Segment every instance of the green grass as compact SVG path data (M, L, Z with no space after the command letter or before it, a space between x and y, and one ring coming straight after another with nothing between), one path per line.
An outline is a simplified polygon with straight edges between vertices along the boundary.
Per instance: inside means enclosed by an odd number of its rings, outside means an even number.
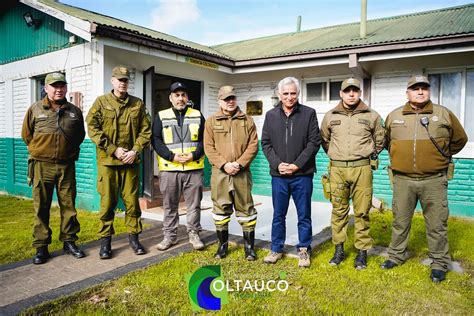
M1 243L0 252L0 264L10 263L33 257L35 252L31 245L33 240L32 234L35 215L32 200L9 196L0 195L0 239ZM99 228L99 221L98 214L82 210L78 210L78 220L81 226L78 243L79 245L97 239L97 232ZM62 242L58 241L60 217L59 208L56 206L51 208L50 226L53 232L52 239L52 243L49 247L49 251L51 252L62 248ZM118 218L113 224L117 235L126 231L123 219Z
M378 268L385 258L370 256L368 269L358 272L353 267L355 251L352 245L354 230L350 230L346 249L349 257L337 268L327 264L333 253L333 246L329 241L313 251L311 268L307 269L297 268L297 259L286 257L275 265L266 265L261 261L268 251L258 250L259 261L250 263L243 258L243 248L231 245L229 257L222 260L213 259L216 244L201 252L184 253L161 263L67 297L28 310L24 314L63 314L67 315L86 314L108 315L163 314L192 314L187 292L187 287L184 277L203 265L221 264L224 279L261 280L278 280L280 272L285 272L290 286L287 292L265 292L261 294L247 296L235 292L229 293L229 303L222 306L222 312L229 314L259 314L274 315L299 314L391 314L471 314L474 309L473 282L472 275L474 264L474 220L455 218L449 219L449 237L453 259L460 262L467 271L463 274L449 272L445 282L434 284L429 278L429 267L422 265L419 260L427 257L426 238L422 216L416 215L413 222L409 249L414 256L403 265L392 270L386 271ZM389 245L392 216L391 212L371 214L372 234L376 245Z

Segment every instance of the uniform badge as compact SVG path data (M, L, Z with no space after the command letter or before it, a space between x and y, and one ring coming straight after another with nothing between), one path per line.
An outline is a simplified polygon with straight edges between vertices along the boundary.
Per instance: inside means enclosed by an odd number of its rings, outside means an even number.
M435 122L439 121L439 117L437 116L432 116L432 121Z
M405 122L406 121L402 120L395 119L394 121L393 119L393 124L404 124Z
M71 118L75 118L76 117L75 113L71 112L69 114Z

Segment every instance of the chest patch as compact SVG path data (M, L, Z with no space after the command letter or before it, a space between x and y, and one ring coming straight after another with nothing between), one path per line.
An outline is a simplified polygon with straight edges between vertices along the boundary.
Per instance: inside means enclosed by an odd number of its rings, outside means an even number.
M431 118L433 122L435 122L439 121L439 117L437 116L432 116L432 118Z
M365 119L358 119L358 123L361 124L363 124L369 126L370 124L369 120Z
M406 121L402 120L395 119L394 121L393 119L393 124L405 124L405 122Z
M42 113L43 114L39 114L38 116L38 120L39 119L47 118L47 115Z
M341 120L333 120L331 121L330 122L330 126L341 125Z

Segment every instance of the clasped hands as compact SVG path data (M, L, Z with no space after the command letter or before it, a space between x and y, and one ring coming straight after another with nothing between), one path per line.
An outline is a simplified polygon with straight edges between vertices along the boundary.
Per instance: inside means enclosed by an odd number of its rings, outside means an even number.
M223 168L226 173L233 176L237 174L240 170L241 169L240 165L236 162L229 162L225 163Z
M188 161L192 161L193 157L192 153L175 153L173 159L174 162L177 162L183 164L187 163Z
M137 153L133 150L129 150L125 148L121 147L116 147L118 148L114 151L114 155L125 164L132 164L135 160Z
M279 164L278 169L279 173L283 175L291 175L293 174L299 170L299 167L294 164L291 164L282 162L282 163Z

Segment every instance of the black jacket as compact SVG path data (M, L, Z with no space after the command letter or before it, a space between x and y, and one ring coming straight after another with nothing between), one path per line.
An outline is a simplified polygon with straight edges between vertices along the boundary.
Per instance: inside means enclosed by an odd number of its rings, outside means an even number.
M270 174L273 176L282 176L278 171L278 167L281 162L294 164L300 168L294 175L309 175L316 172L315 161L315 157L321 145L321 140L316 113L314 109L297 103L292 113L287 117L284 112L280 102L279 106L267 112L263 127L261 143L263 151L270 165Z

